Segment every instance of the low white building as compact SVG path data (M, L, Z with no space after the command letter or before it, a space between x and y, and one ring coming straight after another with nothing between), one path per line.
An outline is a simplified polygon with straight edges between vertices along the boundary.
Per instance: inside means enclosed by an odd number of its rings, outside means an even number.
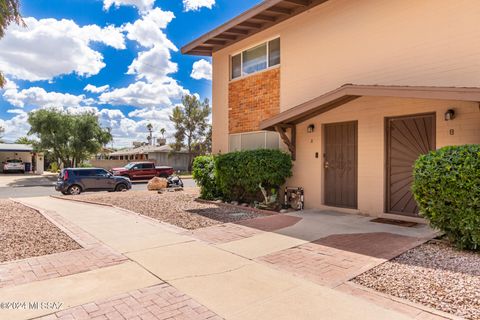
M27 173L30 172L38 174L43 174L44 170L44 157L43 153L39 153L35 152L33 146L29 145L21 144L6 144L0 143L0 163L4 162L11 159L17 159L22 160L25 164ZM0 171L3 171L3 166L0 166Z

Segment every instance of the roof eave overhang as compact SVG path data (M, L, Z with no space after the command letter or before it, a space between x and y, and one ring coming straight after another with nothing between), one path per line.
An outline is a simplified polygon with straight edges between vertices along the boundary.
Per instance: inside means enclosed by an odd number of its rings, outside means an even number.
M286 20L329 0L266 0L234 18L222 25L198 38L181 48L182 54L204 56L212 56L214 52L222 49Z
M461 101L480 102L480 88L439 87L423 87L401 86L351 85L344 85L344 86L287 110L271 118L265 120L260 123L260 130L275 130L275 126L285 126L294 125L331 110L361 97L366 96L423 99L444 100Z
M0 152L27 152L32 153L33 151L33 149L0 149Z

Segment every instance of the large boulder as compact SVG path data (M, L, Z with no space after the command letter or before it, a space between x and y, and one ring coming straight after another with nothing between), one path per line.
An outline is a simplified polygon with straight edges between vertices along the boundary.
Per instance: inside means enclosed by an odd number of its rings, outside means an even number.
M164 178L154 177L148 183L147 187L149 191L156 191L164 189L166 189L168 185L167 179Z

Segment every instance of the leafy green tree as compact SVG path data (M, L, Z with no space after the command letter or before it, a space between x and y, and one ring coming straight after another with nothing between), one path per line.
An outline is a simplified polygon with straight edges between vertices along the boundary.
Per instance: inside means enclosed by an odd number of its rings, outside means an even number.
M204 154L211 154L212 150L212 125L210 125L209 124L208 129L206 136L202 145L204 150L203 151Z
M39 138L39 142L34 144L39 150L49 150L55 159L59 159L65 166L75 166L80 164L92 155L101 151L103 146L112 140L112 136L109 130L101 127L98 118L92 113L72 114L52 109L44 109L29 113L28 121L31 127L29 134L34 134Z
M74 165L79 165L85 160L89 159L91 155L95 154L103 150L103 147L112 140L112 136L110 130L102 128L99 123L98 117L94 114L89 112L77 115L70 115L72 123L72 127L70 149Z
M5 31L9 24L13 22L17 23L17 24L25 26L19 10L20 5L19 0L0 0L0 39L5 35ZM5 79L2 73L0 71L0 89L5 85Z
M192 162L193 154L206 149L201 145L204 145L208 132L209 126L208 119L211 113L211 109L207 98L202 102L194 95L187 95L182 98L182 106L178 106L174 108L170 119L173 123L176 131L174 135L175 141L171 146L176 151L186 148L190 155L190 163Z

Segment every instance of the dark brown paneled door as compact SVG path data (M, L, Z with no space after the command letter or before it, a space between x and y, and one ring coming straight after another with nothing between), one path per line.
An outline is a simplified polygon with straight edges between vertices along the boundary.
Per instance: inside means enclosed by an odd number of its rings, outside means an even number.
M325 138L324 169L324 190L325 204L331 206L350 208L357 208L357 173L358 135L357 122L327 124L324 128Z
M418 216L419 209L411 191L413 179L413 169L414 163L419 156L435 149L436 144L435 139L435 114L429 114L427 115L421 115L393 118L386 119L386 138L387 194L386 206L387 212L397 214L412 216Z

